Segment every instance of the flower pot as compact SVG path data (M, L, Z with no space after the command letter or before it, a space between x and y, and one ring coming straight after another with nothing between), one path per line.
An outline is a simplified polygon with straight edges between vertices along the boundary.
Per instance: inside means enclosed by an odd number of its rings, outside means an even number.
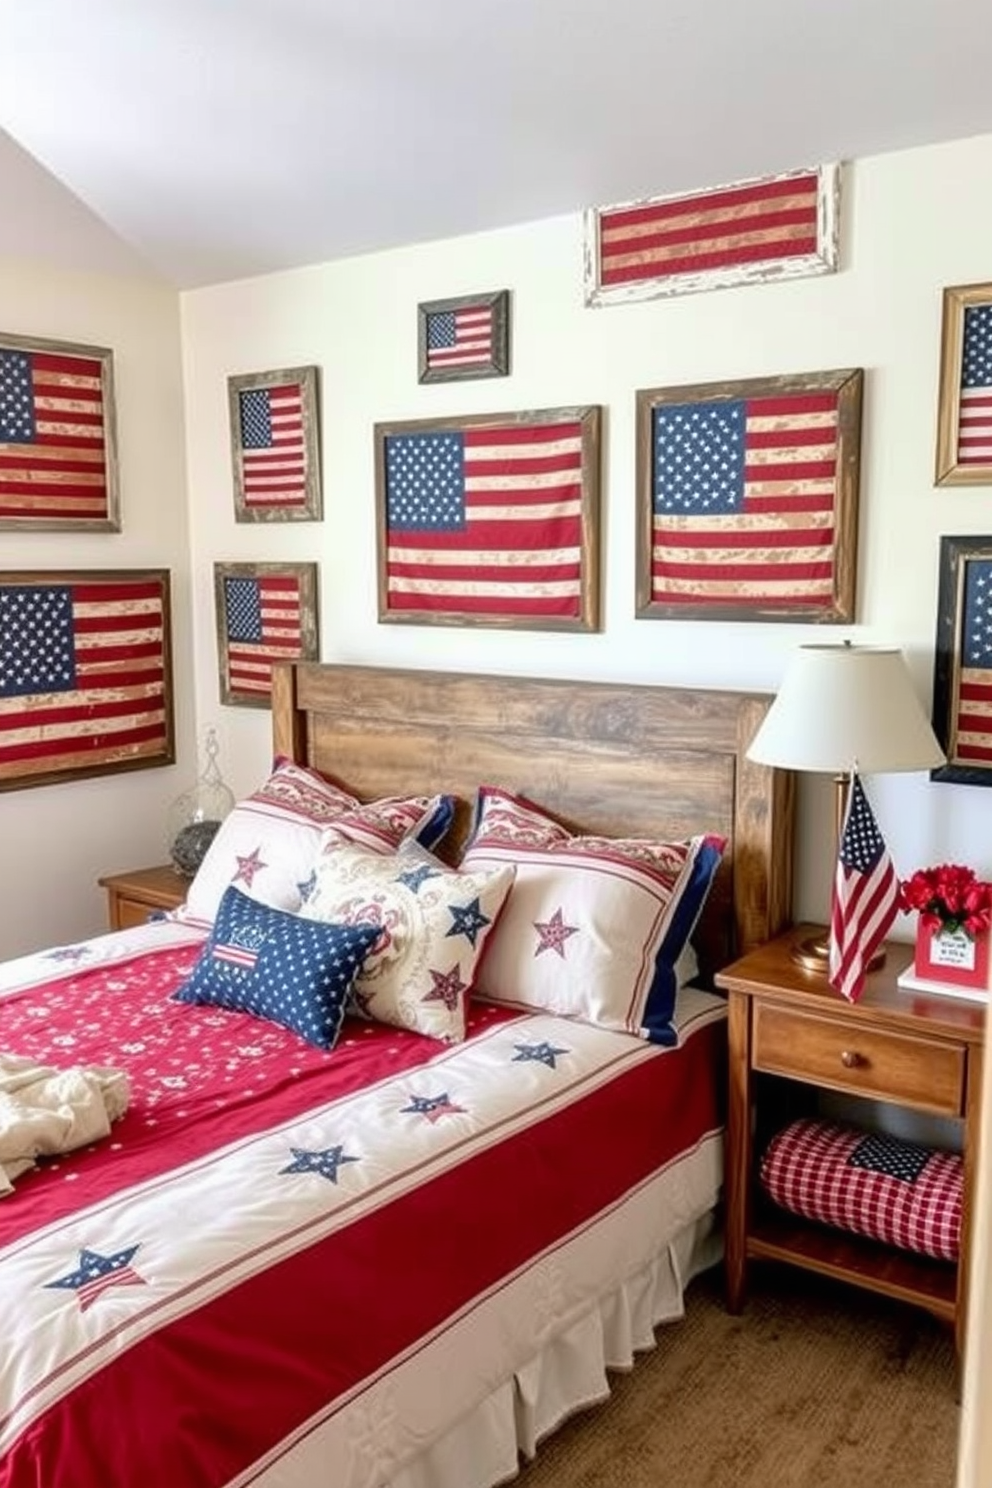
M914 969L917 978L975 990L987 989L989 985L989 931L981 932L972 938L963 930L952 931L935 929L920 922L917 928Z

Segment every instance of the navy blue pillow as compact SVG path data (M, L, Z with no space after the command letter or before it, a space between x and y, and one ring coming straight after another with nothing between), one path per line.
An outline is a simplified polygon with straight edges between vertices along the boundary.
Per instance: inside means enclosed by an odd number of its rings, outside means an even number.
M248 1012L290 1029L318 1048L331 1049L335 1043L355 976L381 931L377 924L348 925L313 921L259 903L232 886L224 891L211 933L189 977L173 995L179 1001Z

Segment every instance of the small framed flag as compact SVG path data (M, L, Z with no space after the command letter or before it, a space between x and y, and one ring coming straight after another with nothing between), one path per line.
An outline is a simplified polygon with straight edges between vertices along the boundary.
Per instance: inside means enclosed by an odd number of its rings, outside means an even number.
M689 293L746 283L835 272L838 263L840 166L832 164L685 194L668 195L588 210L585 216L585 300L591 306Z
M236 521L243 522L318 520L322 515L316 366L228 377L228 386Z
M992 484L992 282L947 288L943 291L941 363L935 484L941 485Z
M175 759L172 690L169 571L157 570L10 572L0 574L0 790L16 789L127 770L172 764Z
M418 356L420 383L461 380L509 375L509 291L503 291L425 302L418 305Z
M375 455L379 620L396 622L586 631L599 629L600 408L591 406L375 425Z
M276 662L319 659L319 640L317 613L317 565L313 563L214 564L220 693L222 704L270 707L272 665Z
M113 378L113 353L108 349L58 341L0 335L0 529L121 531Z
M848 623L854 619L863 372L859 368L772 378L647 390L637 392L637 618L660 618Z
M940 541L938 614L936 634L932 721L934 730L948 762L930 772L936 781L992 786L992 536L943 536Z

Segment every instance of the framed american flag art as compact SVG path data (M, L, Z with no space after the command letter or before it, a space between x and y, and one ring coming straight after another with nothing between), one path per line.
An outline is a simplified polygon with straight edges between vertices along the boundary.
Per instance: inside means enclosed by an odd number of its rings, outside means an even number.
M0 335L0 529L117 531L121 530L112 351L106 348L19 336Z
M831 164L694 192L659 196L590 210L585 213L585 301L591 306L676 295L747 283L831 273L837 269L839 253L840 166Z
M272 666L275 662L319 659L319 638L317 608L318 575L316 563L215 563L214 572L220 695L222 704L270 707Z
M846 623L855 619L857 533L863 372L858 368L739 381L644 390L637 392L637 617L658 618Z
M935 483L939 485L992 484L992 282L945 288L943 293L941 362Z
M992 785L992 536L943 536L940 541L938 611L936 634L932 724L948 762L930 773L933 780L976 785Z
M599 630L600 408L588 406L380 424L374 428L379 620L391 622L586 631Z
M322 515L317 368L312 366L228 377L228 385L235 513L237 522L261 522L319 520Z
M424 302L418 305L418 374L420 383L473 379L509 375L510 328L509 291L502 291Z
M170 578L168 570L0 572L0 790L17 789L125 770L172 764L175 758L171 663Z

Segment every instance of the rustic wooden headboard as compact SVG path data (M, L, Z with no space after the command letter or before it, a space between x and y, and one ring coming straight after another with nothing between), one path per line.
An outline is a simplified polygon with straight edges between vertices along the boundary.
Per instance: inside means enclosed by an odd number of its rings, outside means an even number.
M362 798L447 791L460 800L454 827L440 850L450 861L456 860L469 826L476 789L482 783L498 784L532 798L572 830L622 836L673 838L711 830L727 837L727 851L695 939L703 972L709 973L788 924L791 909L794 776L747 761L745 751L772 700L754 693L480 675L299 662L274 668L272 694L274 750L323 771Z

